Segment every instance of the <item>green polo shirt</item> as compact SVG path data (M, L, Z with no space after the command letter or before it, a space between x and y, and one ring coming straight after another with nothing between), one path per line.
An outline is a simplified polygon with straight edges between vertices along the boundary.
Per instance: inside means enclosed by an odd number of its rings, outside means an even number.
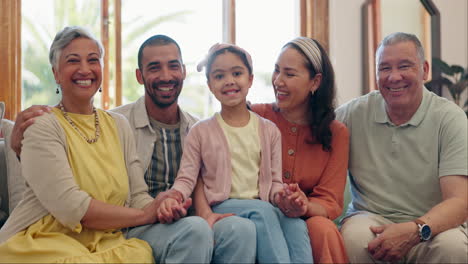
M350 132L350 148L349 171L353 201L349 208L348 213L364 210L381 215L395 222L406 222L423 215L435 205L442 201L439 178L448 175L468 175L467 134L467 119L465 114L458 106L444 98L438 96L424 88L422 102L415 114L407 123L397 126L392 123L386 113L384 100L379 91L374 91L364 96L355 99L337 109L337 119L346 124Z

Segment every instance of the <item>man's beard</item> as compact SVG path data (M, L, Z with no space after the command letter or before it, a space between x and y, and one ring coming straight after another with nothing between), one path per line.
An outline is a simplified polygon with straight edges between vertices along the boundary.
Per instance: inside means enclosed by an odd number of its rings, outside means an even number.
M180 89L175 96L171 101L167 102L163 102L157 98L157 97L154 93L150 93L156 90L159 85L172 84L173 84L174 88L174 89L178 89L179 85L183 85L177 81L172 80L168 82L156 82L151 84L151 88L147 88L146 84L144 89L147 89L147 93L150 97L152 101L157 107L162 108L167 108L174 104L177 101L180 94Z

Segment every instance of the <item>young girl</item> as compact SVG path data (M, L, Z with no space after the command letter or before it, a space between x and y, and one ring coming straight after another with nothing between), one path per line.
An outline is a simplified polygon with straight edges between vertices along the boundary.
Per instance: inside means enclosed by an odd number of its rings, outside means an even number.
M210 222L214 222L221 217L234 214L249 219L255 224L257 235L257 263L312 263L312 254L306 226L301 218L289 218L276 206L275 195L283 188L281 176L281 136L277 127L271 122L260 117L246 108L246 97L253 80L251 57L246 51L234 45L226 44L215 44L209 51L207 58L197 67L199 71L206 65L206 75L209 88L222 105L221 112L208 119L201 121L192 127L186 139L180 167L173 189L180 192L181 198L179 202L171 198L164 200L159 209L159 221L168 222L178 218L177 206L183 200L189 198L197 183L198 174L201 175L203 193L198 191L195 200L196 212ZM286 213L290 206L284 204L280 206ZM198 202L205 197L205 202ZM207 206L206 201L211 207Z

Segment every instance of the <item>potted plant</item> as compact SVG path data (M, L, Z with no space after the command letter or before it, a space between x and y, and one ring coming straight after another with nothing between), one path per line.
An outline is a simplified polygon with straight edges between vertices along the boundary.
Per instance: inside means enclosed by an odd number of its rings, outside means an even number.
M434 68L440 71L441 73L440 77L432 80L425 85L430 88L436 85L440 87L447 87L455 103L463 109L464 109L468 117L468 99L460 106L461 95L466 89L468 86L468 68L464 69L462 66L456 65L449 65L441 59L437 58L433 58L432 63Z

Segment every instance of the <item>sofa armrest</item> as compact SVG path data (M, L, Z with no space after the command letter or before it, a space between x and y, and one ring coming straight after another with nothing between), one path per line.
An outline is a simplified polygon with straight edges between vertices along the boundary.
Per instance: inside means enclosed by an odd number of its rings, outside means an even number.
M8 190L7 173L6 159L5 142L3 138L0 138L0 226L2 226L4 222L5 222L8 215L9 209L9 202L8 198L9 194Z

